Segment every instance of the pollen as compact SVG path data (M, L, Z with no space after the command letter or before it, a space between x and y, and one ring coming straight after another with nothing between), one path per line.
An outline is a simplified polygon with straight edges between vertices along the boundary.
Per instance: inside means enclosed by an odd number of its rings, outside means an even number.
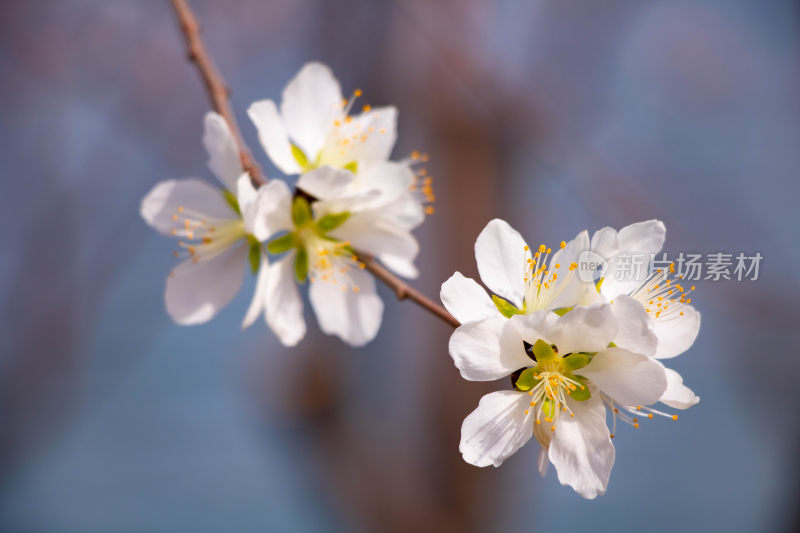
M655 319L662 320L676 320L685 316L683 306L691 304L691 299L687 296L696 289L693 285L688 292L677 281L683 276L674 276L675 270L673 262L668 269L659 269L653 272L644 283L629 295L647 307L645 311ZM656 308L648 308L647 304L652 306L657 301Z

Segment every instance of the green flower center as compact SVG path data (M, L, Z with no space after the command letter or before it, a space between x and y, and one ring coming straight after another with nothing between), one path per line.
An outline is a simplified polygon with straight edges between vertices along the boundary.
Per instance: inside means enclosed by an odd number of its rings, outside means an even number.
M328 214L315 219L310 206L306 198L299 196L294 199L292 207L292 217L295 230L268 241L267 250L272 254L281 254L292 250L296 252L294 265L295 277L300 284L310 278L311 282L320 281L328 282L338 286L345 290L351 289L357 293L360 289L352 280L348 273L354 267L364 269L364 264L359 261L349 242L339 240L327 234L343 225L350 216L349 212Z
M292 154L295 160L301 168L304 174L323 165L322 159L323 151L320 151L313 160L309 159L309 158L302 149L293 143L291 143L291 148ZM357 174L358 170L358 162L354 160L340 166L343 169L348 170L354 174Z
M531 397L530 407L535 409L535 423L541 424L542 419L553 424L551 429L555 429L555 422L562 412L572 415L567 402L567 397L577 401L585 401L591 397L587 379L573 372L587 365L591 360L593 353L577 352L559 356L557 346L549 344L540 338L533 345L525 342L525 350L537 365L512 373L512 383L516 389L528 393Z

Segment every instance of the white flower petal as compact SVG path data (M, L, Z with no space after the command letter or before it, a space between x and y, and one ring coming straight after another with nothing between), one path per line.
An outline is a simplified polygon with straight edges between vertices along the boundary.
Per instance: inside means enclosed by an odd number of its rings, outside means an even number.
M544 456L543 458L541 452L538 458L539 462L539 471L542 476L544 476L547 469L546 465L549 461L547 455L547 449L548 449L553 437L553 430L551 430L552 425L547 423L541 423L541 417L540 419L540 423L535 423L535 418L533 421L533 435L540 445L540 452L544 450ZM542 466L542 460L546 464Z
M316 219L329 214L340 214L346 212L351 214L362 213L365 211L370 211L369 206L380 194L378 191L370 191L365 193L352 196L344 196L330 200L322 200L313 202L312 210ZM373 215L381 215L373 211Z
M357 162L359 174L377 164L387 161L395 143L397 134L396 130L397 110L393 107L381 107L350 117L329 130L321 156L321 164L333 166L339 168L352 163Z
M385 219L400 227L411 230L419 226L424 221L425 216L423 207L418 200L408 194L382 208L383 214Z
M543 478L547 472L549 464L548 452L548 448L542 446L539 451L538 460L538 471Z
M376 164L388 160L397 138L397 109L391 105L374 109L356 116L353 121L365 128L368 133L366 138L362 138L361 142L357 144L359 153L358 157L359 165L366 170Z
M223 198L221 190L199 179L184 179L163 181L154 186L141 202L140 214L147 223L160 232L171 236L172 229L183 229L183 222L174 220L173 216L178 214L179 208L202 214L208 218L238 219L237 215Z
M587 308L578 307L570 311L556 321L548 328L547 335L550 341L556 345L561 355L576 352L597 352L606 348L618 332L618 324L609 305L603 304Z
M236 180L236 184L234 190L240 209L244 209L249 205L254 202L257 196L257 190L253 185L248 173L242 173Z
M554 342L549 337L551 328L561 319L555 313L548 311L540 310L532 313L514 315L510 318L510 322L512 323L522 339L531 344L535 344L536 341L540 339L550 344Z
M619 295L611 304L611 309L619 324L619 331L612 341L618 346L634 352L650 356L655 354L658 338L653 331L654 323L640 302L626 295Z
M631 352L621 348L609 348L597 353L587 365L575 372L587 378L601 391L619 403L626 406L647 405L657 402L667 388L667 380L664 367L657 361L644 355Z
M281 171L288 175L298 174L303 171L292 153L290 140L283 120L279 113L275 104L272 100L263 100L253 103L248 109L248 114L257 129L260 143L270 159Z
M684 352L693 344L699 332L701 321L701 315L696 309L689 305L684 305L680 308L684 315L676 314L671 314L654 319L654 332L658 338L658 344L655 355L656 358L671 358Z
M617 241L617 230L607 226L597 231L592 235L591 242L591 250L595 253L606 259L618 253L619 251Z
M534 364L525 352L522 339L513 323L505 318L489 318L476 322L469 322L458 327L450 337L449 346L450 355L463 378L472 381L490 381L505 377L517 370Z
M491 317L499 317L499 312L486 291L473 279L465 277L460 272L456 272L441 285L440 297L442 302L449 313L462 324L479 321Z
M206 322L212 318L235 297L241 286L244 274L246 257L246 245L243 243L232 246L227 250L210 259L196 263L190 259L178 266L168 278L166 283L165 298L167 310L174 321L183 325L192 325Z
M560 483L571 487L584 498L592 499L605 493L615 457L615 452L606 423L606 414L602 401L594 396L583 402L578 402L568 399L568 405L575 417L563 416L559 418L548 452L549 459L556 469Z
M666 229L663 223L657 220L649 220L629 225L623 228L618 232L608 227L601 229L592 236L592 251L598 254L607 260L607 268L600 291L609 300L621 294L629 294L640 286L648 277L651 255L660 251L665 240Z
M590 248L588 232L584 230L566 244L564 249L557 250L550 261L548 268L548 275L556 273L558 277L556 281L550 283L552 291L557 291L558 295L548 306L549 310L570 307L585 304L587 300L587 293L597 292L593 284L582 281L576 270L569 270L571 264L579 263L582 253Z
M328 200L337 199L346 196L350 192L350 188L355 178L353 174L349 171L335 168L328 166L324 166L303 174L298 180L296 186L300 189L319 200Z
M340 86L329 67L320 63L307 63L288 84L282 95L281 114L291 139L302 149L309 161L314 161L323 147L329 129L333 127L333 121L342 116L342 95Z
M644 282L648 279L649 263L649 256L619 254L611 257L607 262L607 270L600 288L600 292L606 299L611 300L620 295L630 294L642 286Z
M248 212L247 217L252 217L252 221L248 225L249 229L259 242L263 242L278 232L293 229L293 224L291 212L292 206L292 194L287 185L281 180L274 179L259 188L256 200L253 205L257 208L252 213Z
M256 287L250 304L244 318L241 326L243 330L248 328L253 324L260 314L264 311L266 302L267 276L270 264L267 256L262 249L260 266L257 278Z
M526 259L527 253L525 249L526 245L521 235L506 222L499 219L494 219L487 224L478 237L475 244L475 252L478 269L483 282L494 293L507 299L517 307L521 309L523 303L525 271L527 267Z
M322 331L339 337L345 342L353 346L362 346L372 340L378 332L382 320L383 304L375 289L375 281L369 273L354 268L348 274L360 291L356 293L352 288L345 290L340 286L324 281L312 282L309 292L311 303Z
M382 254L378 256L379 261L385 265L389 270L402 277L409 279L415 279L419 276L419 272L412 259L408 259L400 256L389 254Z
M268 325L284 346L295 346L304 336L306 332L306 325L303 315L303 304L294 276L294 255L293 251L268 267L264 298L266 307L265 318Z
M686 409L698 403L701 399L694 394L692 390L683 384L683 379L677 372L671 369L665 369L667 380L667 388L659 400L663 403L675 409Z
M409 189L414 182L415 175L407 163L389 161L380 163L363 171L359 169L351 187L351 193L361 193L369 191L377 191L381 193L369 207L374 208L387 206L409 196Z
M373 210L367 212L353 213L341 226L330 232L329 236L348 242L355 249L361 252L365 252L381 259L388 258L386 266L390 268L394 261L399 261L401 266L403 261L407 262L413 269L413 262L419 251L419 245L411 233L383 219L381 211Z
M208 166L225 188L232 192L236 192L236 181L244 171L241 162L239 151L235 140L224 118L219 114L212 112L205 114L203 143L209 155Z
M622 228L619 232L610 227L605 227L595 232L591 240L591 248L593 252L607 259L620 253L629 253L654 254L660 251L665 241L666 229L661 221L654 219L632 224Z
M529 400L527 394L514 391L497 391L482 397L477 408L466 417L462 425L459 449L465 461L473 465L481 467L492 465L498 466L527 442L531 437L533 424L528 406Z
M666 233L665 225L661 221L653 219L646 221L635 223L622 228L617 234L619 249L623 251L638 252L646 254L654 254L660 251L665 241Z

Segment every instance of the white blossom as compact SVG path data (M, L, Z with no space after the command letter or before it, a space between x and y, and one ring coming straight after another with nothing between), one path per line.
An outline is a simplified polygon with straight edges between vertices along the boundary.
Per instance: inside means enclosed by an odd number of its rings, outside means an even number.
M503 220L493 219L482 231L475 242L475 256L481 280L494 293L491 297L473 280L457 272L442 285L440 296L447 310L462 324L489 317L531 313L540 310L566 309L583 302L588 292L595 290L576 275L577 262L581 253L589 247L588 233L584 230L568 243L562 241L556 252L542 243L533 252L518 232Z
M259 243L267 238L270 232L267 222L261 215L261 206L270 200L254 188L247 173L243 170L235 141L224 119L216 113L208 113L205 118L204 144L209 155L208 165L221 184L222 188L196 178L178 180L172 179L158 183L142 200L140 212L145 221L159 232L178 239L179 251L174 252L174 256L185 258L169 275L166 283L165 298L167 311L176 322L187 325L204 323L212 318L231 301L240 289L248 261L253 272L257 271L262 260Z
M534 435L541 445L539 468L543 475L549 462L554 463L560 481L589 499L605 492L614 458L613 435L606 423L606 408L612 413L614 428L618 419L638 427L640 417L664 416L678 418L651 407L657 401L682 410L700 401L677 373L664 367L654 356L660 343L651 317L636 297L635 289L607 300L596 287L605 287L606 277L598 283L586 283L574 274L582 253L600 251L612 260L632 249L654 254L663 244L663 223L652 221L628 227L618 233L605 227L590 240L584 231L554 254L543 244L533 254L516 231L499 219L489 223L476 241L476 257L481 278L494 294L491 298L476 282L456 273L442 285L441 299L451 314L463 324L452 334L448 350L465 380L486 381L511 376L513 389L487 394L463 423L460 449L465 461L478 466L499 465Z
M320 196L328 199L309 202L304 194L293 195L286 184L276 180L267 185L271 202L264 212L274 228L266 249L277 258L260 276L258 283L263 299L254 301L247 315L246 324L250 323L263 311L268 324L286 346L295 344L304 336L306 329L298 285L309 281L309 299L323 333L336 335L351 345L361 346L374 338L382 321L383 304L376 291L374 278L364 270L364 263L358 259L355 250L377 255L383 253L401 255L405 250L416 253L416 242L405 232L394 226L381 224L381 220L372 218L373 205L387 193L375 190L354 195L349 194L353 173L322 167L304 175L300 180Z
M540 444L540 472L544 475L548 461L554 465L561 483L570 486L583 497L592 498L605 492L615 456L611 433L606 423L606 407L615 410L644 408L658 401L667 387L668 376L663 366L654 359L617 347L608 347L619 326L608 304L587 307L578 307L560 317L552 312L542 311L506 318L490 318L462 325L453 334L450 341L450 354L465 379L481 381L493 380L512 375L513 389L491 393L483 397L477 409L463 421L460 449L465 461L477 466L500 465L534 435Z
M351 99L344 99L339 83L328 67L320 63L309 63L301 69L284 89L280 110L272 100L262 100L251 105L248 112L257 128L262 146L275 165L288 175L302 174L297 186L316 199L328 202L339 198L374 194L371 203L347 222L348 226L376 225L380 230L373 234L374 246L382 249L375 254L387 267L403 277L416 277L419 273L413 263L418 250L410 231L423 221L425 211L432 212L432 207L424 205L434 200L429 176L417 177L411 168L412 159L422 159L421 154L402 161L389 161L397 134L397 110L393 107L372 108L365 105L361 114L350 116L355 99L362 92L357 89ZM401 240L399 249L387 244L378 246L377 239L387 232L394 241ZM340 171L308 177L308 173L326 167ZM324 183L323 177L333 179L333 183ZM321 204L318 209L329 209ZM358 249L362 244L353 242Z

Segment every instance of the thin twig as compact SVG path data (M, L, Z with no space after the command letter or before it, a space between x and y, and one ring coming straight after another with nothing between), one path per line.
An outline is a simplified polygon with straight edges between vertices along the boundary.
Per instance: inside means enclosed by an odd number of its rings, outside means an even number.
M212 108L226 120L233 134L239 148L242 166L250 175L255 186L266 184L267 180L262 174L260 166L256 163L244 142L240 132L229 102L230 91L223 79L215 67L206 49L201 37L199 25L193 13L186 0L170 0L176 15L188 48L188 58L196 65L205 85L211 101Z
M255 185L266 184L267 180L263 175L259 166L254 160L241 135L229 102L229 91L222 77L216 69L203 43L198 23L186 0L170 0L177 18L189 52L189 58L196 66L203 80L210 98L213 109L225 119L233 133L238 146L243 167L249 172ZM460 323L442 307L391 273L371 257L365 254L359 254L359 259L374 276L392 289L399 300L408 300L414 302L451 326L458 327Z
M372 274L394 291L398 300L403 300L407 299L422 307L453 327L459 327L460 323L445 309L395 276L374 259L364 254L360 254L359 259Z

